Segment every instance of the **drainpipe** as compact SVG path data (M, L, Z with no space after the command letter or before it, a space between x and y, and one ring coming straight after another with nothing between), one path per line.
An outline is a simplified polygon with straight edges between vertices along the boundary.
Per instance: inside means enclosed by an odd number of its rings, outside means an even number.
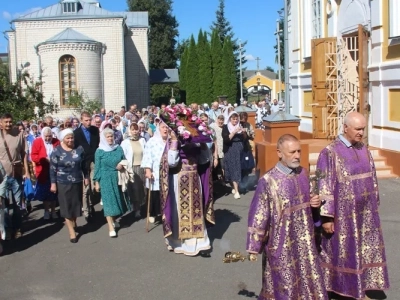
M38 63L39 77L39 81L42 83L42 76L41 61L41 57L39 53L39 45L38 45L34 47L36 51L36 53L38 57ZM40 91L42 94L43 88L42 84L41 83L40 87Z
M101 44L101 78L101 91L102 103L102 107L105 107L104 90L104 65L103 58L105 53L106 47L104 44Z
M289 53L288 32L288 7L287 2L290 0L284 0L284 57L285 79L285 107L286 113L290 113L290 109L291 105L290 101L289 88L290 83L289 78Z

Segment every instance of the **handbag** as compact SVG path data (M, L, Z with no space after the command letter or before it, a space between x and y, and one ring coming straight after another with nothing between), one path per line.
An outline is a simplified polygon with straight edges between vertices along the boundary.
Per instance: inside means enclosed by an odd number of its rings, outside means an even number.
M15 161L14 163L10 153L9 148L4 136L3 130L0 130L1 136L3 140L5 149L9 160L12 166L12 176L14 179L16 174L18 173L16 171L17 167L20 171L19 173L21 173L20 175L22 174L22 170L21 169L22 166L22 162L20 161Z
M34 197L35 191L33 187L33 185L31 179L27 178L26 178L24 182L24 191L25 199L29 201L32 201Z
M255 166L255 161L251 150L247 151L243 151L241 154L241 169L244 170L252 170Z

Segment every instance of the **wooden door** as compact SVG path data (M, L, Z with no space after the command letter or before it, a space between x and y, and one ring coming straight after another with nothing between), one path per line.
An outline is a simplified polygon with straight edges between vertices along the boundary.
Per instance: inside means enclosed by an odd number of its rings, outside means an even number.
M329 93L336 88L337 72L336 64L337 60L337 39L332 37L330 38L312 39L312 46L311 67L312 71L312 94L313 98L312 109L313 135L314 138L319 138L324 139L329 137L330 125L328 121L329 112L328 103L332 102L332 93Z
M359 100L358 111L365 116L367 121L367 125L364 132L363 142L368 146L368 126L370 113L369 94L369 83L368 60L368 46L369 32L361 25L359 25L358 30L359 57L358 67L359 83Z

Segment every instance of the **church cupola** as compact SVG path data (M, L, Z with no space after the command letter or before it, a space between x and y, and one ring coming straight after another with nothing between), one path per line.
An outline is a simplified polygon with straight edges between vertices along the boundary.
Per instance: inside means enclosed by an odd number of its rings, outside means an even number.
M80 4L78 0L63 0L61 1L62 9L63 13L66 14L72 14L77 13L80 7Z

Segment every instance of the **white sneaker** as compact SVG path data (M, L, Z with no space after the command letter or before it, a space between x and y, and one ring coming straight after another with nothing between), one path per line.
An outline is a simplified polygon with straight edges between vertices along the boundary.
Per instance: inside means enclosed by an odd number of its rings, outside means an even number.
M149 217L149 222L153 224L155 222L155 218L153 217Z
M109 236L112 238L116 237L117 235L115 230L109 232Z
M49 220L50 218L50 213L47 211L45 211L44 214L44 220Z
M235 199L240 199L240 194L239 193L235 193L234 196Z
M53 213L52 211L51 218L54 219L58 219L58 214L54 211Z
M235 194L236 193L235 189L232 189L232 194Z

